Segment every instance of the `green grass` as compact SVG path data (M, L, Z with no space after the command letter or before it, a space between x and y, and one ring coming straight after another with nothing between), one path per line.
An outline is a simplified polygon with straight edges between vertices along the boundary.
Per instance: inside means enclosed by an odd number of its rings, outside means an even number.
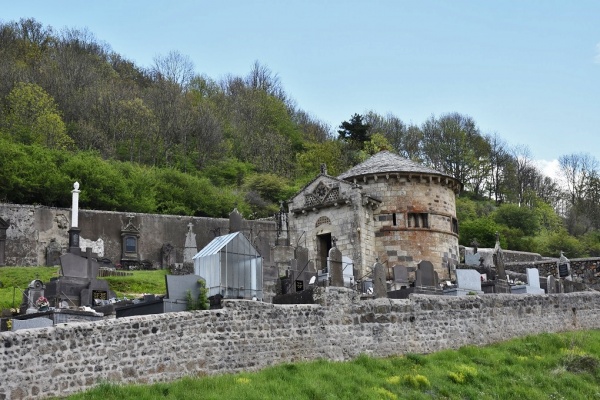
M59 272L59 267L0 267L0 283L2 284L0 288L0 310L13 308L13 293L14 295L14 307L18 308L21 304L23 292L32 280L39 279L43 282L48 282L50 278L58 276Z
M456 351L443 351L429 355L410 355L380 359L363 356L349 362L331 362L324 360L309 363L285 364L265 369L259 372L234 374L211 377L187 378L171 383L123 386L111 383L103 383L93 390L69 397L75 399L103 400L108 398L131 399L285 399L310 400L345 399L433 399L600 399L600 330L531 336L485 347L466 346Z
M126 276L102 277L109 283L109 287L117 294L118 297L128 296L126 297L138 297L142 294L166 294L165 276L170 272L165 268L164 270L153 270L131 271L134 275L130 276Z
M53 277L59 276L59 267L0 267L0 282L3 284L0 288L0 310L13 308L13 291L15 306L17 309L21 303L22 297L22 292L32 280L39 279L46 283ZM120 297L126 296L130 298L139 297L142 293L161 294L166 294L165 277L169 270L150 270L148 271L132 271L133 275L125 277L110 277L100 278L107 280L111 289Z

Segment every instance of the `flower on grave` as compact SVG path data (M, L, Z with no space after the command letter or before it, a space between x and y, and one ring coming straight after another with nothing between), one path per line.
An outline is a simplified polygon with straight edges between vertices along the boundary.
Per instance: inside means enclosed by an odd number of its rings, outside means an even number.
M43 296L40 296L36 301L36 305L38 308L47 307L49 306L49 302L48 299Z

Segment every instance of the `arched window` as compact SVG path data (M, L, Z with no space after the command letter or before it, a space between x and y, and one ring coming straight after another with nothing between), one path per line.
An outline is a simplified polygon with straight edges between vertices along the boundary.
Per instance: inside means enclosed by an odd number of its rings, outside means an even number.
M331 222L329 218L325 216L322 216L318 218L315 225L315 228L321 226L319 225L327 224L331 224Z

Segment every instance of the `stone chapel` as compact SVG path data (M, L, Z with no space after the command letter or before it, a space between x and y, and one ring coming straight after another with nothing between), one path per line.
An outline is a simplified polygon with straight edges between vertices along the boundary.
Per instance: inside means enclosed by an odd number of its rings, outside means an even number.
M390 268L396 265L415 267L422 259L432 262L440 279L448 278L451 270L459 262L458 223L456 216L455 197L462 189L462 183L450 176L387 151L382 151L337 177L329 176L324 166L320 174L303 188L288 202L290 243L308 248L310 259L315 260L315 268L321 270L326 269L327 255L334 242L343 255L350 257L353 261L356 279L369 275L370 269L377 260Z

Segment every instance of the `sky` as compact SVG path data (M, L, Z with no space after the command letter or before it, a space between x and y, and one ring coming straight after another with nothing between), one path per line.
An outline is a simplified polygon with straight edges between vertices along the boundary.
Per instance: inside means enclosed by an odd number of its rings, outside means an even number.
M492 1L470 0L386 0L376 1L334 0L156 1L152 0L52 1L29 0L20 2L0 0L0 21L7 22L30 17L58 31L64 28L87 29L116 52L142 67L152 67L154 58L175 50L192 59L196 72L217 80L229 75L246 76L256 60L277 75L285 90L303 110L335 129L354 114L374 111L383 115L391 113L407 123L421 124L430 117L456 112L473 117L483 134L497 133L509 146L526 146L547 174L562 154L587 153L600 159L597 136L600 130L600 2L596 0L559 1L549 0Z

